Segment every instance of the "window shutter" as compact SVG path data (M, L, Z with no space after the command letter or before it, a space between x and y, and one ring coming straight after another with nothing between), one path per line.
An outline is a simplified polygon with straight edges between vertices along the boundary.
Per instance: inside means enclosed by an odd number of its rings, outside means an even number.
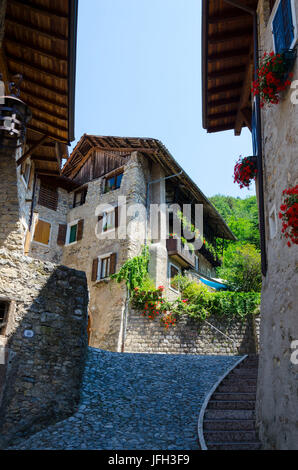
M97 279L98 263L98 258L96 258L93 260L92 267L91 280L94 281L98 280Z
M283 13L284 36L285 43L285 47L288 49L290 48L294 38L294 30L292 12L291 4L291 0L281 0L282 7Z
M114 253L110 256L110 273L109 273L110 275L115 274L116 270L116 261L117 255L118 254Z
M86 188L82 191L81 196L81 205L83 205L85 203L86 199L87 192L87 188Z
M58 193L57 188L52 187L41 184L40 188L38 204L48 208L56 211L57 210L58 202Z
M83 236L84 222L84 221L82 218L81 221L80 219L78 223L77 236L77 241L78 241L82 240Z
M286 49L285 36L284 26L283 13L283 6L282 1L281 1L277 9L273 22L273 32L274 36L275 48L276 53L280 53L284 50Z
M65 245L66 235L67 229L67 225L65 224L59 224L58 235L57 240L57 244L61 246L61 245Z
M28 189L31 189L32 188L32 184L34 176L34 165L32 164L31 166L29 180L28 185Z

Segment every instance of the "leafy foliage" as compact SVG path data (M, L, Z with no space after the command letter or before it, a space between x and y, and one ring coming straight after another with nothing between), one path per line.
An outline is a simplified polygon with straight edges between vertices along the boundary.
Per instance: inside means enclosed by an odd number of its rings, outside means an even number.
M249 292L260 292L262 280L261 269L260 265L261 261L260 252L256 249L254 245L247 244L242 246L237 244L235 245L231 245L225 250L223 264L217 271L219 276L227 281L229 289L234 291Z
M118 273L112 275L111 278L116 280L119 283L125 279L126 284L130 291L137 287L141 287L146 283L152 287L152 281L150 281L148 274L149 255L149 251L148 247L143 247L141 254L130 259L129 259L123 264Z

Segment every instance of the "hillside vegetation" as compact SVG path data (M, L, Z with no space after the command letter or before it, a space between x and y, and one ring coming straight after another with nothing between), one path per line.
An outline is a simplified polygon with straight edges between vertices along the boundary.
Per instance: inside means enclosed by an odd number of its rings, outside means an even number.
M258 218L258 210L256 196L249 197L245 199L236 198L230 196L216 195L210 198L211 201L227 223L237 238L237 242L228 242L224 251L223 262L222 266L217 271L217 275L227 281L230 290L246 292L252 291L259 292L261 289L261 282L262 280L260 262L260 248Z

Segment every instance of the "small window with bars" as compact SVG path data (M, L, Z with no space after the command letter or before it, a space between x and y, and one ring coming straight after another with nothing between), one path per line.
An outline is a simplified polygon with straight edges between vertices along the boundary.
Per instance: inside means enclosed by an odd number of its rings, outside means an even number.
M47 208L55 211L57 210L58 202L58 189L44 184L43 182L40 187L39 197L38 204Z
M9 307L9 302L7 301L2 301L1 299L0 304L0 335L4 335L5 333L6 328L7 324Z

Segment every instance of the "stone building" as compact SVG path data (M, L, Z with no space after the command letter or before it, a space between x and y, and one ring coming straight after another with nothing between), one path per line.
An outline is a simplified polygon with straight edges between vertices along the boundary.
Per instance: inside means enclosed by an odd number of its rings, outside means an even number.
M109 276L116 272L127 259L139 254L146 243L150 247L150 274L157 286L165 285L167 297L178 296L172 278L185 270L192 273L198 280L214 278L216 267L220 262L209 247L223 240L232 240L234 236L213 206L184 172L164 146L158 140L106 137L83 135L64 166L62 176L38 176L33 204L34 219L27 249L31 257L65 265L71 268L84 270L87 276L90 296L89 311L89 345L118 352L124 349L127 304L127 295L125 286L110 281ZM169 233L173 232L175 215L168 210L178 204L183 211L183 204L188 204L193 208L190 217L194 223L194 208L197 203L203 206L204 236L208 243L197 250L193 250L177 236L168 240ZM158 205L161 210L155 213L152 208ZM152 221L158 221L155 227Z
M257 394L257 421L261 440L265 449L298 449L298 419L297 380L298 366L291 360L294 341L298 339L297 305L297 245L289 247L282 233L282 222L278 216L284 189L298 185L298 116L297 97L298 63L297 59L292 63L293 85L281 93L279 103L261 108L259 98L251 96L251 88L260 58L266 52L282 53L297 47L298 0L221 1L203 0L203 126L210 132L234 129L237 136L245 125L252 131L254 154L257 158L258 172L256 186L259 205L259 215L261 239L263 284L262 289L260 337L260 355Z
M1 177L0 200L0 448L8 445L13 439L35 432L49 424L72 414L78 401L87 343L86 328L87 324L88 292L85 272L27 256L34 216L32 201L36 190L38 175L51 173L60 176L62 157L67 156L67 146L73 139L73 118L77 7L76 0L63 0L45 9L44 2L25 3L0 1L0 171Z

